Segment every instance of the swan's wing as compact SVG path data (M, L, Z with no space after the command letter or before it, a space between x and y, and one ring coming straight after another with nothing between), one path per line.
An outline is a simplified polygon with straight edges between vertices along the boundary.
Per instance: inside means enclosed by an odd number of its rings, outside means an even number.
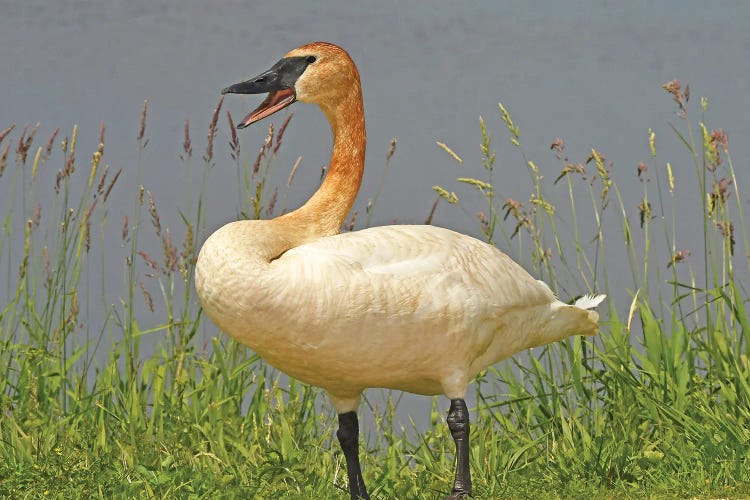
M484 302L488 307L511 307L517 305L527 306L552 300L552 293L545 284L536 280L511 259L494 247L471 237L435 226L384 226L324 238L289 250L273 264L298 286L309 287L322 293L335 290L340 294L347 288L349 299L367 301L371 306L380 293L387 293L385 300L399 302L421 300L428 296L436 306L441 303L471 300ZM455 303L455 307L466 307L466 304Z

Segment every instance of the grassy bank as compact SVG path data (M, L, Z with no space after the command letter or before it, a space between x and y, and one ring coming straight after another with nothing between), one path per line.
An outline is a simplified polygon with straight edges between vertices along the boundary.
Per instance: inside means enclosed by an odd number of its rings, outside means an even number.
M284 382L251 352L220 335L200 342L204 321L191 285L196 252L206 235L205 183L216 160L213 146L228 142L237 177L237 212L240 217L266 217L280 212L297 166L276 164L287 122L270 131L258 155L247 155L220 101L198 154L187 122L180 160L188 173L196 162L203 165L200 183L185 182L186 209L178 227L163 226L158 203L140 180L148 142L146 105L137 132L138 151L130 169L108 168L103 125L95 152L77 152L77 128L41 138L41 127L11 127L0 134L0 186L3 194L0 239L0 495L15 498L153 497L346 498L344 462L333 437L336 419L315 388ZM724 133L706 123L707 101L693 102L676 81L664 85L678 107L672 130L643 131L649 154L635 169L619 170L596 148L585 158L569 160L563 139L552 142L551 161L537 163L524 153L520 131L503 105L480 125L483 162L452 186L435 187L437 202L464 210L476 226L466 228L501 247L566 297L594 291L608 293L601 336L591 339L574 338L501 363L479 377L471 456L476 498L750 496L750 386L746 277L750 268L750 255L740 190ZM405 432L394 426L394 402L363 411L375 414L362 467L372 496L378 498L437 498L451 489L454 447L444 422L444 401L435 399L430 417L435 425L423 433ZM700 194L691 202L692 232L702 234L700 248L685 249L678 229L687 185ZM500 169L489 130L500 128L523 162ZM503 175L529 175L529 193L501 193ZM624 199L617 184L633 174L643 182L640 199ZM122 191L126 178L137 186L129 209L113 206L111 195ZM108 300L105 270L113 265L120 271L122 293ZM681 141L684 155L664 160L658 153L660 140ZM277 188L270 181L274 169L290 169L289 182ZM142 329L139 322L146 311L157 311L160 325ZM445 144L447 162L461 159ZM483 205L480 215L471 213L476 202Z

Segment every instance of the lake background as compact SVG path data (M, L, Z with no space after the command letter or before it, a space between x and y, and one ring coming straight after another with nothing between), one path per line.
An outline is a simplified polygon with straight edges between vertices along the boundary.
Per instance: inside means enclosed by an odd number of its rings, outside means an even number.
M496 104L503 101L520 128L523 148L547 176L557 176L561 167L548 148L556 136L564 139L570 161L585 161L593 146L615 162L612 169L634 215L643 189L635 171L639 161L649 161L648 128L657 131L658 168L671 161L679 189L678 248L688 248L698 257L702 249L702 232L693 230L697 191L692 160L667 125L679 123L675 105L660 85L674 78L691 85L694 120L701 95L709 100L709 127L726 129L740 186L748 184L750 65L749 4L744 2L558 1L457 3L453 2L212 2L158 1L106 2L67 0L55 1L0 2L0 61L2 65L0 127L41 123L36 145L44 143L54 128L61 127L61 138L79 125L78 163L85 164L98 143L100 121L106 124L106 148L103 163L125 170L112 202L128 214L136 191L136 140L144 98L149 104L141 183L153 193L164 225L181 229L179 211L187 209L185 169L180 159L185 119L191 120L194 146L194 186L199 178L208 123L223 87L261 73L293 47L319 39L342 45L356 61L362 77L368 133L368 167L355 209L361 213L377 188L391 137L399 144L372 219L373 225L424 222L435 198L433 184L458 190L455 177L482 176L478 115L485 117L497 152L496 196L528 200L529 188L524 165L509 141ZM303 157L287 205L298 206L312 193L330 153L330 133L322 112L298 103L276 166L276 182L283 184L296 157ZM236 177L228 146L228 126L221 116L215 161L206 193L208 233L236 217ZM612 298L621 314L627 313L631 283L628 267L615 265L624 255L611 255L610 282L622 278L623 286ZM476 224L460 211L440 205L434 223L477 235ZM107 302L116 304L122 292L122 261L106 267ZM262 96L228 96L223 105L238 120L261 100ZM256 151L266 134L268 120L241 132L244 151ZM467 189L458 192L472 214L482 208L478 196ZM140 327L164 323L159 308L151 315L143 307ZM434 144L443 140L465 159L460 167ZM401 416L423 410L426 404L409 395ZM217 333L207 320L202 335L208 339ZM115 255L121 242L114 232L111 238ZM269 119L280 124L284 114ZM619 226L604 228L616 235Z

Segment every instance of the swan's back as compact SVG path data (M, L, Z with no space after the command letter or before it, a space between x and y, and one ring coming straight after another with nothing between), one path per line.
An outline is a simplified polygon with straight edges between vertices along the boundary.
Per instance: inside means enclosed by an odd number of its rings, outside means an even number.
M474 238L441 227L420 225L402 225L377 227L328 237L291 249L272 265L284 268L285 274L302 276L308 284L331 290L357 282L356 287L387 287L403 296L394 305L398 307L407 302L419 300L425 310L425 299L436 308L432 314L454 313L465 309L467 300L489 309L500 307L532 306L553 301L555 297L545 284L536 280L506 255L494 247ZM355 293L346 299L372 302L369 296L361 297ZM438 311L438 307L446 307L446 311Z

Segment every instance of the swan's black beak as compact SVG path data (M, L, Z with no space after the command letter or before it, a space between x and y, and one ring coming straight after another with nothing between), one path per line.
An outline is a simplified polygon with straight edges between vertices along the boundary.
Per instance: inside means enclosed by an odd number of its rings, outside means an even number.
M252 112L248 115L238 124L238 128L244 128L292 104L296 99L294 87L297 80L302 74L310 62L307 57L289 57L280 60L272 68L252 79L226 87L222 90L222 94L232 93L239 94L251 94L268 93L266 99Z
M239 94L252 94L267 93L280 90L284 87L280 73L275 69L278 63L273 68L252 79L226 87L222 90L222 94L232 93Z

